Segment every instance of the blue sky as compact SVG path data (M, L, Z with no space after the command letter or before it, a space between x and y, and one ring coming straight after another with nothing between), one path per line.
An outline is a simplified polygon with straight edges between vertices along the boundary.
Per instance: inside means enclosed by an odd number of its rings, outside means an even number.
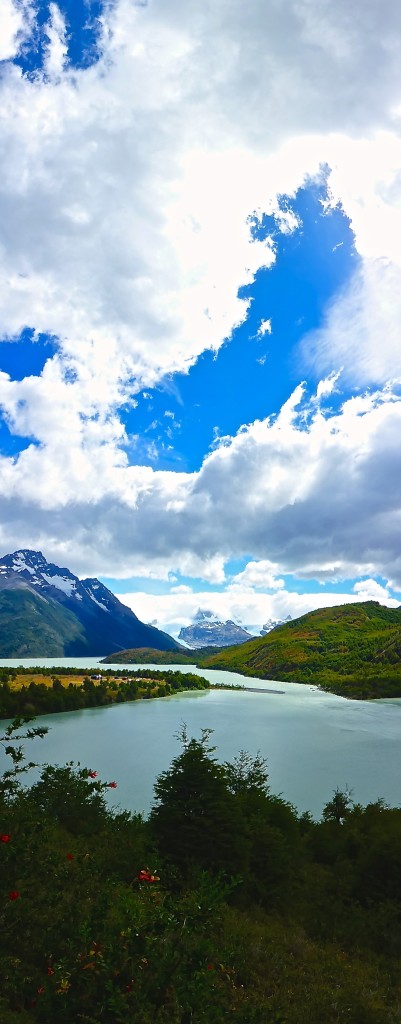
M303 367L297 348L298 342L308 331L320 326L325 306L347 280L357 259L349 223L339 207L325 213L322 204L327 195L325 183L310 182L307 187L300 189L292 200L282 197L280 201L294 212L299 225L294 232L286 236L279 231L273 217L266 217L257 233L259 237L272 236L278 256L272 268L258 271L255 282L240 291L251 303L245 323L235 330L217 353L205 352L187 374L176 374L163 380L158 388L141 394L137 408L127 415L125 423L129 432L139 436L132 450L147 464L162 469L183 469L190 472L199 470L205 456L219 436L234 435L243 424L272 415L278 411L302 376ZM260 325L268 320L272 327L259 337ZM316 385L316 375L309 380L311 388Z
M99 21L104 5L96 0L84 0L84 2L64 2L57 5L66 25L66 47L69 66L75 68L86 68L97 62L99 55L98 45L99 31ZM32 76L43 70L46 59L46 48L49 38L47 27L51 18L52 4L38 0L35 4L35 16L32 30L26 43L20 47L14 58L14 63L23 70L24 74Z
M373 598L396 606L401 600L400 501L401 259L401 149L396 112L401 104L401 73L387 42L401 30L401 17L394 5L370 3L368 18L341 0L334 11L318 0L285 0L282 10L258 0L247 17L239 0L215 8L198 0L49 4L6 0L0 19L4 173L0 191L0 273L3 299L0 311L0 542L4 552L30 546L81 575L98 576L143 618L177 633L201 606L242 622L257 632L267 618L295 615L326 603Z

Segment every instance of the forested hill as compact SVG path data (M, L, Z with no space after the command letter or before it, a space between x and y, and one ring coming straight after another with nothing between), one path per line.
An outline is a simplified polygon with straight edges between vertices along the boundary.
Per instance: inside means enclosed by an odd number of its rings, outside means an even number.
M192 664L190 665L199 664L202 658L219 652L222 648L215 646L205 647L197 649L187 649L182 646L177 644L177 650L171 651L164 651L146 647L136 648L132 648L113 653L102 659L102 664Z
M201 660L203 667L220 668L262 678L317 684L328 690L347 696L364 698L401 696L401 608L391 609L369 600L369 602L343 605L314 611L280 626L265 636L225 650Z

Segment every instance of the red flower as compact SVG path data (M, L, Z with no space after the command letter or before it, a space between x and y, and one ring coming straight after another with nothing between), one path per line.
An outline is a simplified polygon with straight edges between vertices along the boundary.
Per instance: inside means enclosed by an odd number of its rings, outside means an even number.
M208 964L207 966L207 970L214 970L214 966L212 964Z
M6 843L10 842L11 838L12 837L8 834L4 834L0 835L0 842Z
M98 776L98 772L94 771L89 771L89 773L88 773L90 778L96 778Z
M45 993L45 988L46 987L42 986L37 989L38 994L40 995Z
M52 967L50 965L47 969L47 973L49 977L50 976L54 975L54 971Z
M127 984L126 989L127 992L132 991L134 982L134 979L133 979Z
M8 892L8 899L12 901L14 901L20 898L20 892L16 890L15 890Z
M73 854L72 853L68 853L66 856L66 859L70 861L73 861L75 858Z
M153 883L160 880L158 876L153 874L147 869L143 869L138 873L137 877L139 881L144 881L149 883Z
M117 788L117 782L115 781L113 781L107 784L108 788L113 788L113 789Z

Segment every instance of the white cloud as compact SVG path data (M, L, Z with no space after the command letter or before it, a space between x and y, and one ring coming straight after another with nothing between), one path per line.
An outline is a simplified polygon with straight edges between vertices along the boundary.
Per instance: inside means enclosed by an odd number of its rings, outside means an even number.
M401 139L398 131L376 130L370 137L353 139L334 137L330 140L331 153L329 160L331 169L330 182L333 204L340 201L346 210L356 237L358 251L366 260L385 259L401 266Z
M168 575L172 568L220 584L227 558L247 552L254 561L275 563L279 570L328 577L381 574L400 581L400 400L388 392L348 402L337 416L329 418L312 403L298 419L299 388L275 421L259 421L219 443L197 474L162 473L129 464L117 408L137 391L178 370L185 371L205 348L216 350L247 313L247 301L238 298L238 289L276 259L273 243L254 240L252 224L273 213L284 232L295 228L290 211L279 214L278 193L293 194L306 177L328 164L333 203L340 201L351 221L363 267L329 313L314 359L330 372L343 363L349 378L364 383L399 376L401 155L399 135L401 72L397 42L401 28L401 6L388 0L351 4L346 0L285 0L283 5L258 0L247 6L240 0L157 0L145 6L119 0L103 13L100 61L83 71L65 67L65 28L57 6L52 5L46 75L28 80L15 65L4 69L0 84L2 175L0 186L0 252L0 332L15 337L25 326L57 336L59 351L38 377L16 382L1 374L0 400L11 430L34 441L18 458L0 459L2 547L43 546L47 554L86 573ZM5 54L13 53L30 7L4 1ZM328 395L327 380L316 397Z
M66 63L67 55L66 29L65 20L58 6L54 3L49 3L49 10L50 18L45 28L45 32L47 43L45 50L44 68L47 76L54 80L59 79ZM76 223L82 222L82 214L78 209L76 215Z
M89 424L87 436L79 436L80 421L71 412L71 441L67 449L61 445L63 410L55 411L54 446L31 446L17 458L1 459L0 472L3 483L0 499L1 547L5 552L20 546L42 548L56 563L60 558L78 572L121 577L159 575L166 579L171 571L221 584L225 581L224 563L249 551L255 564L243 571L247 580L267 579L277 587L278 573L332 580L380 575L401 585L399 534L401 518L401 398L389 391L349 399L336 415L327 415L313 400L307 401L300 386L275 419L258 421L242 429L207 457L198 473L175 473L130 466L116 443L117 424L111 418L105 425ZM109 443L99 444L96 429L110 434Z
M371 0L361 6L338 2L335 9L321 0L286 0L284 8L258 0L249 12L240 0L214 4L200 0L157 0L146 6L118 0L102 14L101 60L90 68L78 71L65 66L65 26L57 5L51 4L46 77L28 81L14 66L1 79L3 159L0 210L2 229L0 273L5 298L0 316L0 330L14 336L26 325L57 336L63 353L99 382L99 405L107 366L112 385L132 389L179 369L184 371L205 348L216 349L247 314L247 301L238 299L238 288L251 281L258 268L274 261L272 245L251 238L249 217L273 212L283 231L294 230L293 214L277 207L277 192L292 192L324 162L332 166L331 188L351 217L360 252L371 256L373 236L381 235L373 251L393 260L399 250L398 177L400 162L397 109L401 102L401 74L395 41L401 28L399 5ZM5 1L14 29L23 9Z
M263 337L266 333L271 334L272 332L272 324L271 319L261 320L261 322L257 332L257 337Z
M276 590L284 587L284 581L277 577L278 566L267 560L262 560L257 562L255 561L248 562L244 570L233 577L230 584L231 588L238 586L242 588L247 587L251 587Z
M332 393L337 390L336 385L340 376L340 372L332 372L329 376L319 381L317 386L316 393L316 398L317 402L325 398Z
M398 606L400 602L390 594L389 587L384 587L375 580L373 579L366 579L356 583L353 588L355 594L357 594L359 599L365 601L377 601L383 604L394 607Z
M263 624L269 619L285 619L289 614L293 619L315 609L368 600L377 600L390 607L397 607L400 602L383 590L380 596L366 596L364 592L320 593L297 594L284 589L274 594L263 594L248 587L223 592L195 591L191 594L171 592L163 595L154 595L141 591L130 593L119 594L119 599L130 607L141 619L155 621L159 627L166 630L177 637L181 627L190 624L198 608L210 608L223 622L230 618L258 636Z
M0 11L0 61L8 60L14 57L19 51L21 45L30 33L31 25L34 13L34 4L28 0L2 0Z
M401 380L401 265L370 258L365 260L329 308L322 327L304 338L301 349L306 368L312 367L318 372L325 372L334 366L342 368L340 380L345 380L352 385L384 384L388 380Z

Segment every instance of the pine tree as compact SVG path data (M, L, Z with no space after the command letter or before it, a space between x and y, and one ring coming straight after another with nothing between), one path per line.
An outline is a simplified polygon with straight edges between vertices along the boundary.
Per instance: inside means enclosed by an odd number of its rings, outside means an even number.
M228 788L225 769L213 756L214 748L209 745L210 730L203 730L200 741L193 738L189 740L184 727L179 736L183 744L183 752L174 759L169 770L161 774L155 784L156 802L152 810L150 820L154 835L165 856L186 877L194 867L216 873L230 874L242 871L248 852L242 819L234 796Z

